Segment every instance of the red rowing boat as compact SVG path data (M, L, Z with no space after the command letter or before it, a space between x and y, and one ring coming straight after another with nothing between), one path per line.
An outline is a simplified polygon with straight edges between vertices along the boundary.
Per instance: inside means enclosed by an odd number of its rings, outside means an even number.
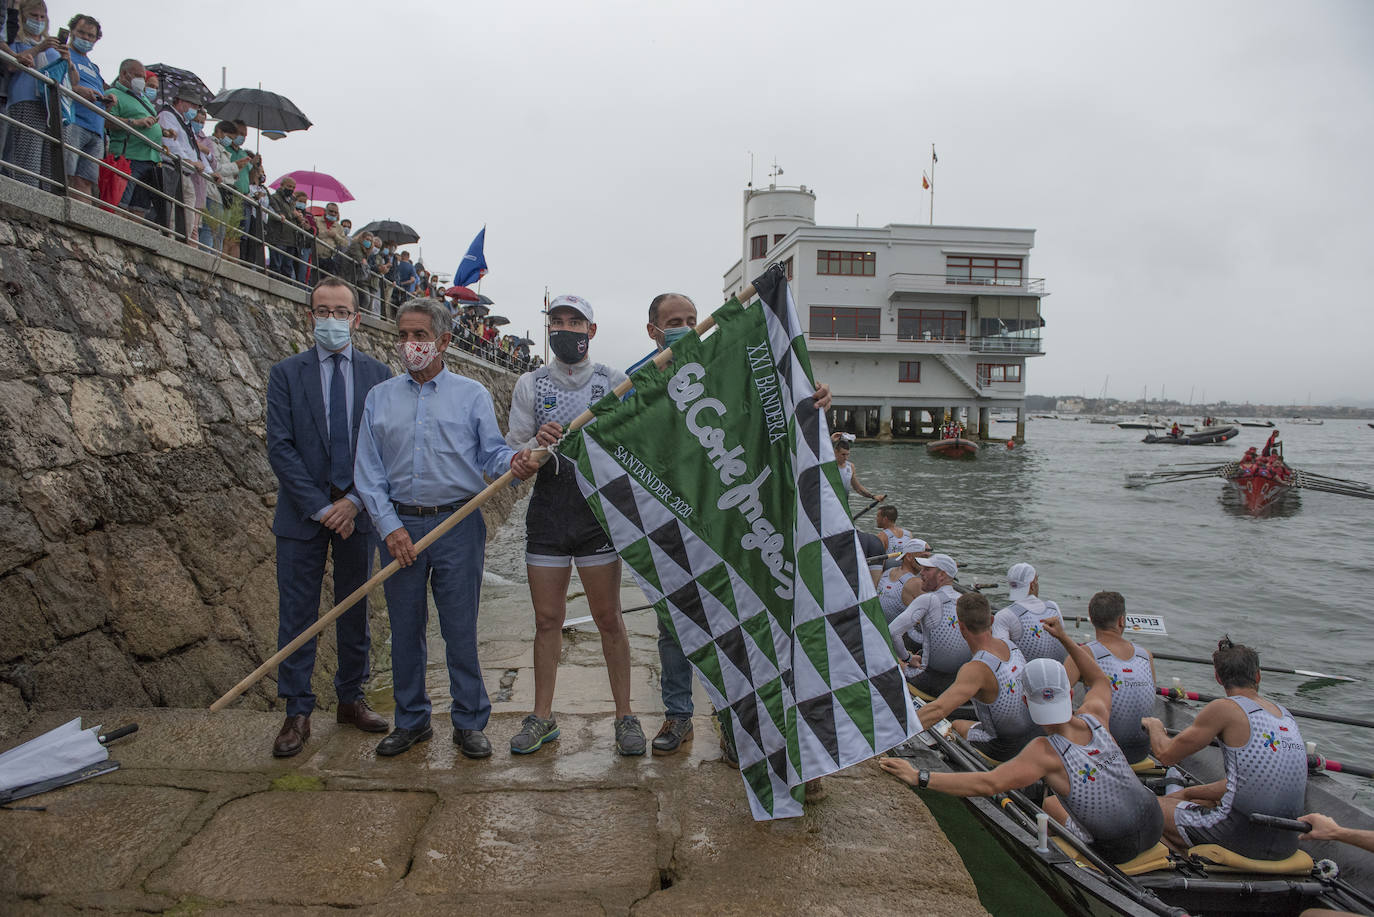
M956 437L932 441L927 443L926 447L929 454L941 457L952 458L972 458L976 456L980 448L979 444L971 440Z
M1277 452L1268 456L1254 457L1254 450L1250 450L1241 462L1227 466L1224 476L1240 495L1247 511L1253 514L1263 513L1281 501L1298 484L1294 473Z

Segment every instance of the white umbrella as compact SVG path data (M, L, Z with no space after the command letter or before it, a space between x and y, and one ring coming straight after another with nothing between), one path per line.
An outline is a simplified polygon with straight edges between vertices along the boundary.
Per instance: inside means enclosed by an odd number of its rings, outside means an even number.
M32 795L24 790L41 783L43 787L34 791L39 792L105 772L101 767L88 770L110 758L106 743L136 730L136 726L125 727L104 736L99 735L100 725L83 730L79 717L0 755L0 800ZM118 766L116 762L111 762L111 770Z

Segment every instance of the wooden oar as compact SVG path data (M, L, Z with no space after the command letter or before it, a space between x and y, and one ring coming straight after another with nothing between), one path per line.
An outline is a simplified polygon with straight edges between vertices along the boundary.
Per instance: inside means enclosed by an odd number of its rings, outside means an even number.
M874 499L868 506L852 517L853 521L856 521L875 507L879 505L881 499Z
M1312 678L1333 680L1347 682L1354 682L1359 679L1341 675L1329 674L1300 669L1285 668L1270 666L1260 666L1261 671L1279 674L1301 675ZM1212 660L1207 658L1179 655L1161 652L1153 652L1154 658L1212 666Z
M1374 721L1363 720L1354 718L1303 710L1288 708L1289 712L1294 716L1309 719L1340 724L1374 729ZM1185 698L1189 700L1204 702L1209 702L1221 699L1217 696L1207 695L1175 688L1156 687L1157 693L1165 698L1176 700Z
M352 593L213 703L209 709L213 712L220 711L373 590L401 569L399 561L394 560ZM517 480L512 471L507 471L441 523L414 545L417 556L491 498ZM570 433L590 422L596 416L589 407L566 427L565 433ZM673 360L672 348L666 348L654 357L653 364L661 370ZM714 315L709 315L694 327L699 338L715 326ZM628 377L613 389L613 394L619 399L633 387L633 381ZM751 283L737 297L742 304L756 293ZM552 454L547 450L537 451L536 460L542 466Z

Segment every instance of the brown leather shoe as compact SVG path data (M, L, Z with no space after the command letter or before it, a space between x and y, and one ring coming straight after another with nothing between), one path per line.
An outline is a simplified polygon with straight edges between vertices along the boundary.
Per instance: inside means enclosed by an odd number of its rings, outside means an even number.
M274 757L290 757L299 753L310 736L310 724L308 715L287 716L274 743L272 752Z
M390 722L386 718L370 709L365 699L350 703L339 703L337 708L336 721L340 724L354 725L362 731L375 733L388 732L390 728Z

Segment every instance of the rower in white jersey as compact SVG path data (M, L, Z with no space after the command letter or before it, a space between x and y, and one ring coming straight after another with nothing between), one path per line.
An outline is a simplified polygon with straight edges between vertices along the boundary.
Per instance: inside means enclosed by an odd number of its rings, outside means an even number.
M934 697L951 687L962 665L972 660L972 653L959 630L956 605L959 596L953 587L957 574L957 565L948 554L935 554L915 560L921 568L923 591L889 625L890 635L899 657L908 668L905 676L908 683L928 697ZM905 640L908 636L921 647L920 656L913 656Z
M894 548L902 552L898 566L882 573L878 578L876 586L881 608L889 624L919 595L924 591L918 558L931 556L928 543L920 539L910 537L892 543Z
M1009 597L1013 604L998 611L993 624L994 634L1010 641L1020 648L1027 660L1038 658L1051 658L1063 663L1067 651L1042 627L1041 620L1047 618L1062 618L1060 610L1055 602L1042 600L1039 596L1039 581L1035 568L1028 563L1017 563L1011 567L1008 573Z
M911 533L897 524L898 514L897 507L890 505L884 505L879 507L876 513L876 523L879 531L878 536L882 543L884 551L889 552L899 549L896 546L906 539L913 537Z
M1109 727L1112 736L1133 765L1147 763L1150 749L1149 738L1141 724L1143 718L1152 714L1156 692L1152 658L1149 652L1124 638L1125 620L1125 601L1120 593L1105 591L1094 594L1088 604L1089 616L1095 630L1095 639L1084 645L1107 677L1112 690L1111 717Z
M832 436L832 445L838 470L843 484L846 491L852 491L872 501L880 501L886 499L886 494L874 495L858 480L856 468L849 459L850 453L850 447L853 440L852 434L839 433Z
M540 467L526 514L527 544L525 566L535 617L533 710L510 743L513 754L531 754L561 735L552 708L572 566L576 564L590 610L599 631L615 710L615 744L621 755L644 755L647 745L640 722L632 713L629 642L620 608L620 562L613 545L581 493L572 463L554 457ZM589 359L589 345L597 330L591 304L581 297L563 294L551 301L548 312L549 341L554 353L553 363L521 376L514 387L507 440L515 448L554 445L577 416L607 395L625 378L625 374Z
M1071 708L1071 686L1063 665L1050 659L1031 660L1021 674L1021 697L1031 719L1049 735L1032 739L1016 756L990 771L946 774L917 771L903 758L883 758L881 768L914 786L925 787L958 796L991 796L1043 781L1055 795L1044 800L1043 810L1113 864L1124 864L1159 844L1163 819L1158 801L1133 773L1125 757L1103 724L1110 718L1112 697L1109 681L1084 648L1071 643L1060 619L1046 619L1045 627L1059 640L1082 673L1089 690L1076 714ZM928 704L918 712L923 725L935 723Z
M1224 638L1213 655L1215 677L1228 696L1208 702L1189 727L1170 739L1161 721L1151 716L1143 721L1151 740L1152 753L1165 766L1175 764L1220 739L1226 776L1211 784L1188 787L1160 799L1164 810L1166 842L1180 853L1200 844L1217 844L1246 858L1281 861L1297 851L1298 833L1249 823L1249 816L1256 812L1295 820L1304 813L1308 769L1305 743L1289 710L1258 693L1261 672L1257 652Z
M956 604L958 631L971 653L970 661L961 666L952 685L931 702L921 707L918 714L924 728L949 716L959 707L972 700L978 720L954 720L952 726L976 748L994 761L1010 760L1029 742L1044 732L1034 723L1022 698L1020 679L1027 661L1015 646L991 633L992 613L986 597L979 593L970 592L958 597Z

